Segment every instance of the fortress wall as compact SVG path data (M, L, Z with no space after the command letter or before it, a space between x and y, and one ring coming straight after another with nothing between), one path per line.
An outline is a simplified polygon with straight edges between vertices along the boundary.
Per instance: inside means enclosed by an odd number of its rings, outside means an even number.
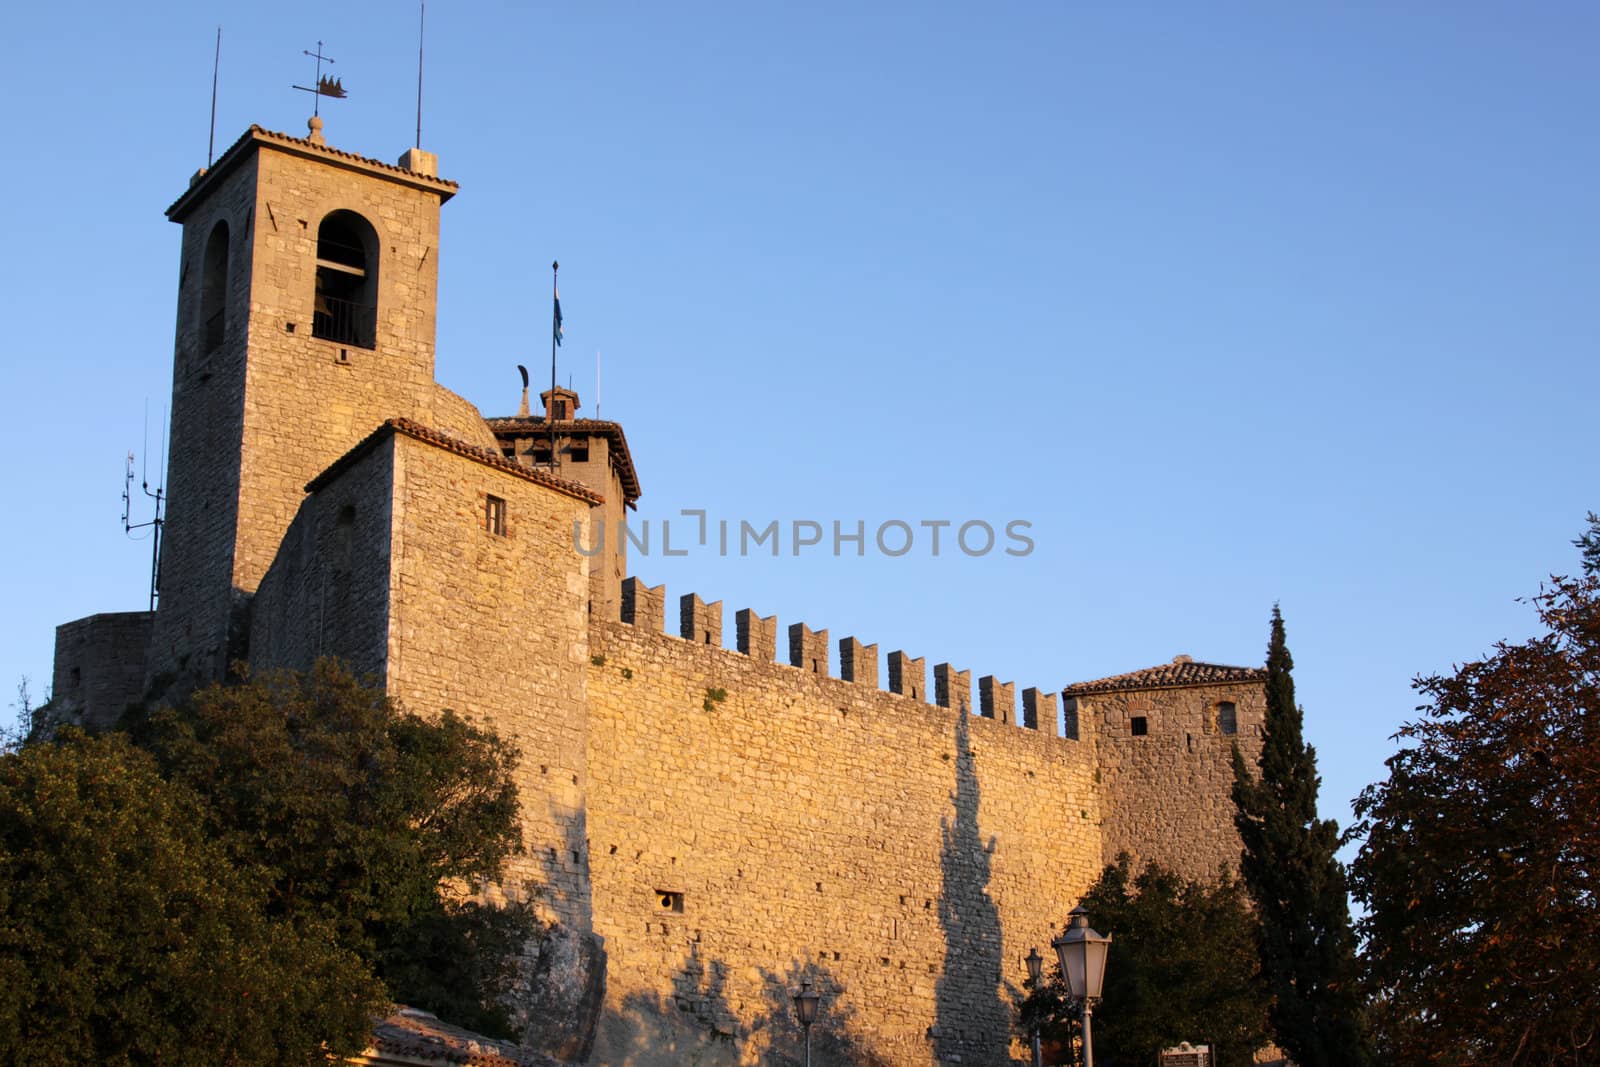
M804 669L773 662L774 621L740 611L740 632L755 656L684 638L662 633L663 590L630 583L639 624L597 622L591 631L589 671L589 818L595 927L605 938L609 962L606 1013L595 1062L641 1064L690 1062L690 1045L713 1062L756 1062L769 1043L792 1053L798 1044L789 996L806 976L825 994L817 1048L833 1050L824 1062L863 1062L867 1050L894 1064L997 1064L1026 1055L1010 1038L1011 989L1021 985L1030 946L1050 954L1048 941L1100 869L1102 855L1092 741L1073 742L1022 726L941 707L814 670L827 662L810 627L793 631ZM863 662L868 646L846 637L851 671L864 680L877 674ZM683 598L688 616L705 618L700 598ZM903 682L922 665L900 655Z
M129 705L140 700L144 695L145 658L153 617L149 611L94 614L56 627L55 652L49 707L49 719L55 723L71 723L95 731L113 726Z
M1102 773L1103 859L1110 864L1121 850L1131 853L1137 865L1152 859L1190 878L1212 878L1224 862L1237 874L1240 845L1231 821L1232 749L1236 741L1253 768L1259 756L1266 695L1260 682L1082 695L1076 698L1081 728L1096 731ZM1230 736L1219 731L1218 710L1221 701L1235 704L1238 732ZM1133 736L1133 717L1144 716L1148 735Z
M584 825L585 758L584 735L588 577L584 559L572 550L573 522L589 523L588 503L399 433L393 435L394 496L387 687L389 694L424 715L446 708L489 725L522 750L522 817L531 852L510 864L508 887L548 886L541 906L571 928L588 933L588 888ZM486 526L486 496L506 500L507 533L499 536Z
M289 668L305 671L321 656L337 656L355 675L384 677L387 657L394 486L394 439L383 440L327 484L305 498L252 602L248 661L254 670Z

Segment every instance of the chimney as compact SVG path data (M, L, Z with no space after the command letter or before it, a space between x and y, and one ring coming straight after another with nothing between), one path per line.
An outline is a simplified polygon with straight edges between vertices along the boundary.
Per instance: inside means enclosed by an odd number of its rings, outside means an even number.
M540 398L545 410L545 418L560 421L575 419L579 404L579 397L575 391L562 387L541 392Z

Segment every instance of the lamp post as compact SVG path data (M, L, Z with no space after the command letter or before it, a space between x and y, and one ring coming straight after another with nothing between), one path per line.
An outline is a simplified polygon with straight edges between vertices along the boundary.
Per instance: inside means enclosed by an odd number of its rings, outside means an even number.
M1033 988L1036 994L1041 989L1043 958L1039 953L1034 945L1025 960ZM1033 1067L1042 1067L1039 1021L1035 1014L1032 1038L1032 1061Z
M820 995L813 990L810 979L803 979L801 990L792 996L798 1018L804 1028L805 1036L805 1059L806 1067L811 1067L811 1049L810 1034L812 1025L816 1022L818 1015Z
M1067 980L1071 995L1081 1003L1084 1051L1084 1067L1093 1067L1091 1024L1092 1003L1101 997L1105 965L1111 937L1100 935L1089 927L1087 910L1080 905L1071 911L1069 928L1058 938L1052 941L1061 969Z

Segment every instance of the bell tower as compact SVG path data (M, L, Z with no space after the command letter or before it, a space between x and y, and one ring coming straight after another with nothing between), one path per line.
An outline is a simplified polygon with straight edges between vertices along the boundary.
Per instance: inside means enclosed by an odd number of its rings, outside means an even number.
M437 177L436 157L413 147L394 166L327 146L318 118L304 139L251 126L210 168L199 172L165 214L182 227L168 476L170 498L159 600L146 671L161 690L217 680L244 650L250 599L272 561L312 479L388 418L405 417L448 425L474 443L495 442L469 405L433 384L440 209L458 187Z

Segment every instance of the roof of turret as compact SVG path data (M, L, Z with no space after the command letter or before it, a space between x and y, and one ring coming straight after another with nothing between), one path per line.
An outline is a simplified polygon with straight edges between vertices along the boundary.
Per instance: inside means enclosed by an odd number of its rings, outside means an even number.
M316 492L334 480L381 441L395 434L400 434L445 450L513 475L539 484L592 504L604 503L604 497L586 485L539 469L522 466L490 450L473 445L405 418L395 418L385 422L305 485L306 492Z
M612 421L589 419L557 419L554 425L556 434L562 436L605 436L613 445L611 455L621 482L626 503L631 504L639 498L642 492L625 435L620 424ZM492 417L485 420L492 432L499 438L536 437L549 434L550 426L542 415Z
M1170 663L1089 681L1074 683L1063 690L1063 695L1072 696L1121 691L1175 688L1259 681L1266 677L1265 669L1196 662L1190 656L1177 656Z

